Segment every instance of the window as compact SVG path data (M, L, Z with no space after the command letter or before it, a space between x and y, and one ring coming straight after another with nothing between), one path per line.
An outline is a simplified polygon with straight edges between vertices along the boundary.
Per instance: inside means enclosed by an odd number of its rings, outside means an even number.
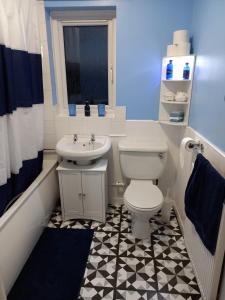
M114 66L115 62L114 39L114 20L76 20L73 21L52 20L52 31L54 60L57 90L58 102L61 110L67 110L70 103L83 104L88 100L91 105L95 105L102 103L111 106L115 106L115 78Z
M102 103L108 105L108 29L106 25L99 26L63 26L65 60L66 70L67 92L68 103L83 104L87 101L91 104L97 104Z

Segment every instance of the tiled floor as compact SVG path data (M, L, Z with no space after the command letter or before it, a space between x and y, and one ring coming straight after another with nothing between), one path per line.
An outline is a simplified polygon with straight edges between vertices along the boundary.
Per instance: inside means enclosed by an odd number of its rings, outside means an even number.
M133 237L130 230L130 215L124 206L109 206L107 213L107 220L104 225L94 221L72 220L73 221L62 222L60 210L55 211L49 223L49 227L72 228L91 228L95 231L79 299L120 299L137 300L147 299L160 300L167 299L171 300L194 299L202 299L193 270L175 214L173 212L169 225L164 225L160 220L160 214L151 220L152 231L151 240L138 240Z

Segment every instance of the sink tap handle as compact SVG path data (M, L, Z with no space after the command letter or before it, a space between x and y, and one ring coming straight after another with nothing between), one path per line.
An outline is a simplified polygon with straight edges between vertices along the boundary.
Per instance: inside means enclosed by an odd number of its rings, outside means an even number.
M91 142L94 142L95 140L95 134L92 133L91 136Z

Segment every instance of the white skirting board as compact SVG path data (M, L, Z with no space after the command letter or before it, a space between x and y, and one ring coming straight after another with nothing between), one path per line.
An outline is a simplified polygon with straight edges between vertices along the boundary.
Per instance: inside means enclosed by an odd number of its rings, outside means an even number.
M219 233L218 235L217 248L214 256L208 251L202 242L195 229L192 223L191 223L187 217L183 225L175 202L174 201L174 206L182 232L183 232L186 246L193 266L198 283L200 289L202 294L202 298L206 300L214 300L218 299L218 288L220 280L222 270L224 254L225 250L225 206L224 204L221 220Z

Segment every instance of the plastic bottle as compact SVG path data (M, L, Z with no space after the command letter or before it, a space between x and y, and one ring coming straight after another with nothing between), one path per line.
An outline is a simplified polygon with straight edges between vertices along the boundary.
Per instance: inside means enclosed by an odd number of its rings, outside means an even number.
M169 63L167 64L166 75L166 79L169 80L173 78L173 60L169 60Z
M88 100L87 102L86 100L84 109L85 111L85 116L90 116L90 106Z
M184 80L188 80L190 75L190 69L188 61L187 64L186 62L183 70L183 78Z

